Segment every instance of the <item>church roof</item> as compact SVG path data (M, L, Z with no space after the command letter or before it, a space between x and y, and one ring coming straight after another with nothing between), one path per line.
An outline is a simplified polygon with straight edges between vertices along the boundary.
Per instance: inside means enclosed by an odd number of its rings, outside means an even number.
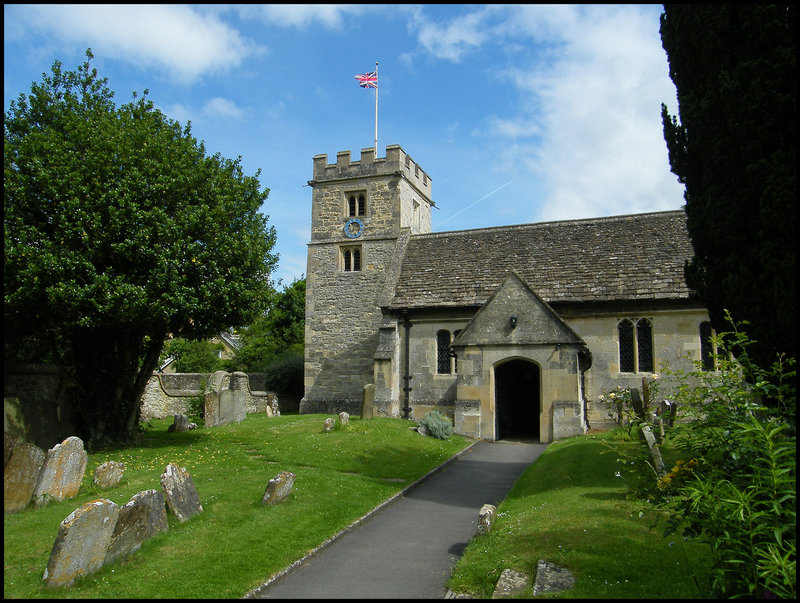
M688 300L690 292L684 281L684 263L694 254L686 227L686 213L682 210L588 219L561 221L417 235L410 237L389 308L440 308L483 305L512 270L547 303L658 300Z

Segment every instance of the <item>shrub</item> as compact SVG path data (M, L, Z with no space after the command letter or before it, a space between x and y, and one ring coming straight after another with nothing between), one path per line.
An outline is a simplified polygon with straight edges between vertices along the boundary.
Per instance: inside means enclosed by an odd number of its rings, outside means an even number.
M453 434L453 428L450 419L444 416L437 410L431 411L420 420L419 425L424 426L429 434L436 438L445 440Z

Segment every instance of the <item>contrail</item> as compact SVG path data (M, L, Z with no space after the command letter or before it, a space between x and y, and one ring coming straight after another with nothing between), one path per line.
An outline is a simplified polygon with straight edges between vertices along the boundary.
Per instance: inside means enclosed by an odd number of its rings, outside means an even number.
M515 181L515 179L513 179L487 194L482 197L468 206L459 211L442 221L440 225L445 223L459 215L472 207L482 201L506 187Z

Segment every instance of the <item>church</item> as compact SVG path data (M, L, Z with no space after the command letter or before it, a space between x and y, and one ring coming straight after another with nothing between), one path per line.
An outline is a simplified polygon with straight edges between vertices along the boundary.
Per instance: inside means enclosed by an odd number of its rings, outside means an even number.
M313 157L311 237L308 246L306 285L304 393L300 413L359 413L366 395L372 403L373 415L420 419L434 408L452 419L455 433L486 440L524 438L547 442L613 426L600 396L618 386L641 388L643 379L654 379L664 361L672 368L688 370L707 353L708 313L684 283L684 264L693 254L684 210L431 233L431 211L434 206L431 177L398 145L389 145L381 159L374 148L362 149L359 161L343 150L332 164L324 153Z

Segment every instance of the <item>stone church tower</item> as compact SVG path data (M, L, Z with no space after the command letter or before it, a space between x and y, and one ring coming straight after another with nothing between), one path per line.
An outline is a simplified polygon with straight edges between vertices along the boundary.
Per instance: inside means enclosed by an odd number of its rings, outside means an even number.
M328 164L326 153L313 157L313 179L308 182L312 189L312 222L307 265L305 335L305 396L300 405L300 413L347 411L353 413L359 412L364 386L374 381L374 361L383 322L381 308L386 306L393 295L399 269L410 235L429 233L431 229L431 179L399 145L386 146L386 158L377 158L375 148L362 149L360 161L351 160L350 151L338 152L336 163Z

